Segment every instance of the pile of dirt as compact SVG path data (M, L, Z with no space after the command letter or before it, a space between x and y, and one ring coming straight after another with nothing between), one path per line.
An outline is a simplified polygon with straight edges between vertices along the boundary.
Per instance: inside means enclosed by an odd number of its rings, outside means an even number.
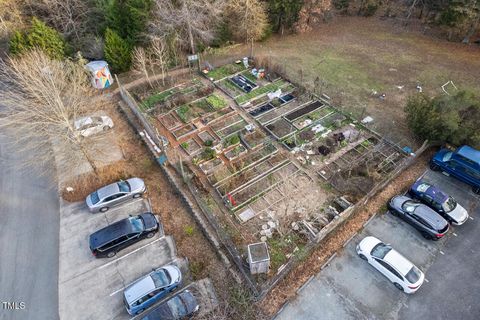
M384 189L375 196L366 204L362 210L356 213L343 225L336 231L326 238L320 246L314 250L308 259L289 273L286 278L277 285L267 296L259 307L265 312L272 315L288 300L295 296L296 290L308 280L312 276L319 272L321 267L332 254L340 250L342 246L350 237L361 229L363 225L375 212L379 212L384 208L387 201L393 196L407 189L426 169L433 152L433 150L423 154L412 166L408 168L395 179Z

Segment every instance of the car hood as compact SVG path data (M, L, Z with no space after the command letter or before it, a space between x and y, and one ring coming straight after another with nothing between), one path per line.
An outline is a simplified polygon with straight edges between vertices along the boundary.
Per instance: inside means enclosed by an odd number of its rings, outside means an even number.
M145 184L143 180L139 178L134 177L127 180L127 181L129 184L131 189L131 193L141 192L145 191Z
M447 215L453 219L456 223L461 224L467 220L469 216L467 210L457 203L455 209L447 213Z
M362 251L366 253L370 254L371 251L377 244L382 242L382 241L376 238L371 236L367 236L360 242L358 246L360 249Z
M145 229L148 230L152 229L157 228L158 224L158 220L156 219L155 215L149 212L141 214L142 221L143 219Z
M169 265L162 267L162 268L167 271L170 277L171 281L170 280L170 285L181 281L181 272L179 268L173 265Z
M406 196L398 195L400 196L394 196L391 200L390 202L393 207L400 210L400 211L404 211L402 209L402 205L405 201L412 200L412 199Z
M436 153L432 159L433 160L436 162L440 162L441 163L443 162L443 158L444 156L447 152L451 152L451 150L447 149L441 149Z

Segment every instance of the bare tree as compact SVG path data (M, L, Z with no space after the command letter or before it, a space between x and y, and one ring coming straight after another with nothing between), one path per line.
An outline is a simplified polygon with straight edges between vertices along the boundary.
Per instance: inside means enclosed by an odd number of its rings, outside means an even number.
M134 70L139 73L143 74L147 80L148 83L151 88L152 84L150 79L149 72L150 58L146 51L143 47L135 47L132 54Z
M88 79L88 75L82 66L75 62L68 60L64 61L52 60L41 51L34 50L26 53L19 57L0 62L0 93L2 97L2 109L0 109L0 126L2 133L9 132L13 133L15 147L23 151L35 155L35 162L49 164L53 160L52 147L65 159L61 165L66 170L74 171L80 167L84 167L87 161L95 172L97 168L91 155L99 151L94 149L95 143L91 140L84 140L79 131L75 130L73 121L80 116L92 111L91 99L92 89ZM26 167L34 164L25 163Z
M195 43L199 42L208 44L214 37L214 31L224 6L224 0L180 0L176 1L168 0L155 0L153 12L153 20L150 24L150 31L155 35L161 37L166 37L172 34L179 34L178 38L182 44L189 48L192 54L196 54Z
M268 19L264 3L257 0L230 0L226 6L225 11L225 17L226 19L232 27L232 32L235 38L251 44L251 49L250 56L253 56L253 42L261 39L264 35L268 26Z
M27 3L29 8L33 11L32 13L40 17L45 21L67 37L72 37L78 42L88 30L88 20L94 6L86 0L28 0Z
M165 78L167 74L168 70L168 57L169 59L168 49L163 38L159 38L155 37L151 42L152 58L152 66L155 67L155 66L159 68L162 76L162 84L165 85Z

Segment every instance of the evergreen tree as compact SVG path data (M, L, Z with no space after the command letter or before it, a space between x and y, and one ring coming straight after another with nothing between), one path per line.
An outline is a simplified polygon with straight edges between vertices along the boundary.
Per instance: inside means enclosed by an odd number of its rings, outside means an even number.
M44 51L51 59L62 59L66 53L66 44L59 32L52 28L47 26L45 23L34 17L32 20L32 24L29 30L24 35L19 32L15 32L10 41L10 53L14 54L20 54L33 48L38 48Z
M108 4L104 6L106 13L108 27L115 31L118 35L132 44L137 43L141 40L141 34L145 31L147 22L148 22L153 4L153 0L113 0L106 3Z
M113 29L107 28L105 33L105 37L104 54L106 60L115 72L123 72L129 70L132 62L132 47L129 42L124 39L117 34Z
M285 29L290 29L298 19L300 11L303 5L303 0L268 0L268 11L270 18L271 23L274 31L279 32L283 34Z

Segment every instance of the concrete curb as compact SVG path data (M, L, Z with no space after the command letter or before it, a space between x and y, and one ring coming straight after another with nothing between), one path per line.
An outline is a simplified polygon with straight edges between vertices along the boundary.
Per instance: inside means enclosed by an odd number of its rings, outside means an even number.
M302 286L297 289L296 293L298 294L313 280L315 276L313 275L311 276L310 276L308 280L303 284L302 285Z
M350 238L345 241L345 243L341 246L344 248L351 242L353 238L357 236L358 232L355 232Z
M320 270L322 270L327 266L328 266L331 261L336 257L337 253L336 251L333 255L332 253L332 256L322 265Z
M376 217L377 213L374 213L363 225L363 227L365 227Z

